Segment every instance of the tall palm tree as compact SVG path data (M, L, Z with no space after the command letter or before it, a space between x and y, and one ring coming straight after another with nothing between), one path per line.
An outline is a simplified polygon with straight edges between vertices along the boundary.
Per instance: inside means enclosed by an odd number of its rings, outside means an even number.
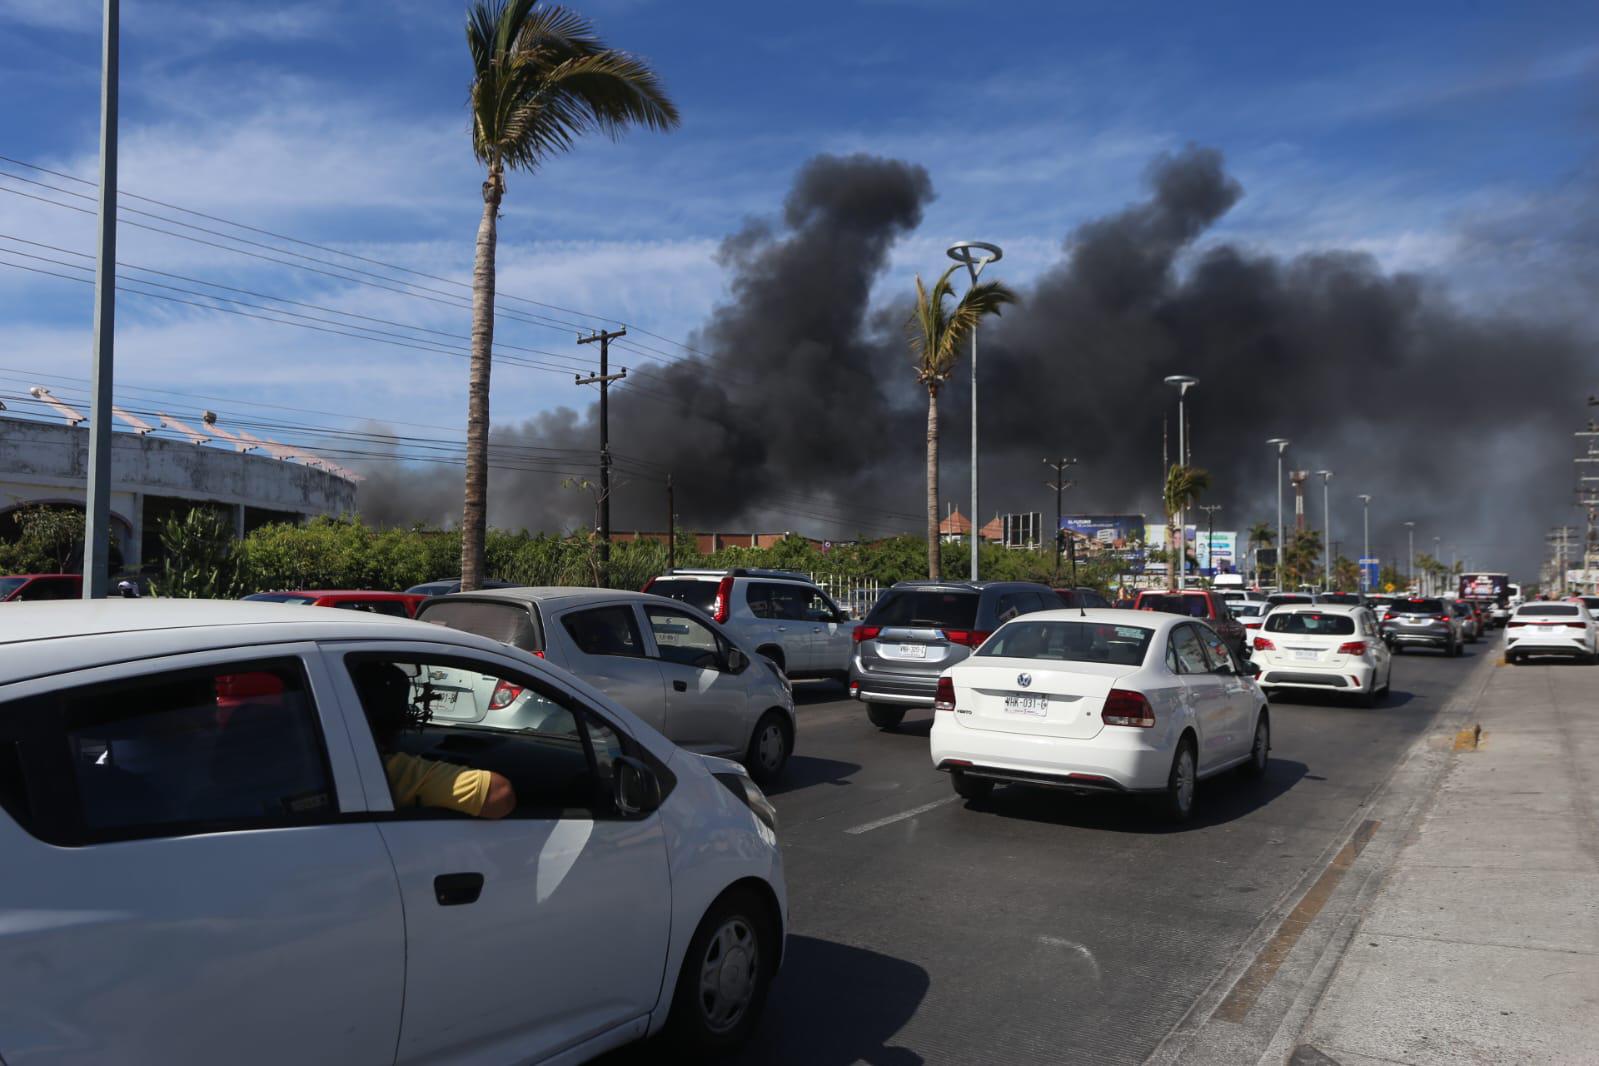
M1179 574L1184 565L1186 549L1182 531L1176 524L1178 514L1194 506L1210 485L1210 476L1207 471L1193 466L1174 464L1169 468L1164 493L1164 499L1170 536L1168 542L1171 548L1167 565L1169 590L1176 591L1179 586Z
M490 373L493 342L497 224L507 167L532 172L546 159L569 150L581 134L598 131L614 138L633 125L663 131L677 126L679 114L651 68L640 59L604 46L585 17L558 6L527 0L474 0L467 14L466 35L473 66L470 100L473 154L487 169L482 188L484 208L477 234L474 268L461 569L463 589L477 589L482 579L486 518Z
M918 382L928 390L928 408L926 440L928 575L935 580L940 577L938 437L938 393L954 371L962 345L985 315L998 315L1004 305L1016 303L1016 295L999 281L973 284L952 307L946 306L955 294L950 278L961 265L956 264L945 271L929 291L918 274L916 278L917 303L906 324Z

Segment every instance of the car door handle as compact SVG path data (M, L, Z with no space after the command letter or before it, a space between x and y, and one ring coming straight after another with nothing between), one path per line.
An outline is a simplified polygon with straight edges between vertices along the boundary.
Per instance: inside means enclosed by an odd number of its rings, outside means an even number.
M678 692L687 692L687 682L683 680L674 680L672 683L674 690Z
M775 631L782 632L786 632L788 627L783 626L777 626Z
M484 876L480 873L463 872L437 875L434 880L435 896L439 906L455 906L471 904L479 899L484 883Z

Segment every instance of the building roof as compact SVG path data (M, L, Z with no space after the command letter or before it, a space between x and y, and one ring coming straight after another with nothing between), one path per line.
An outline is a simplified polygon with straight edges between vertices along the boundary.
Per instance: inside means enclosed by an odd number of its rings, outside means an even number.
M940 535L965 535L970 533L971 526L969 520L963 515L959 509L956 509L940 523L939 528Z

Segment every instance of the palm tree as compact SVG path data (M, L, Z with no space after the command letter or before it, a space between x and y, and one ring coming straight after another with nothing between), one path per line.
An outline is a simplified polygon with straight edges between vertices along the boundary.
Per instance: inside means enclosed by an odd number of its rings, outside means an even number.
M506 167L532 172L546 159L569 150L579 135L595 131L616 137L633 125L664 131L678 125L678 113L655 74L641 59L603 46L585 17L560 7L527 0L474 0L467 14L466 37L474 69L470 95L473 152L487 172L482 187L484 208L477 234L474 268L461 571L463 590L480 587L486 526L490 372L494 325L495 267L498 211L505 192Z
M1251 526L1248 537L1249 542L1245 551L1252 548L1271 545L1275 542L1275 527L1268 522L1260 521ZM1259 568L1257 555L1255 569L1255 579L1258 585L1259 579Z
M1183 567L1186 554L1183 531L1176 526L1176 516L1196 504L1205 490L1210 487L1210 477L1207 471L1196 467L1174 464L1168 471L1164 494L1169 531L1170 559L1167 565L1169 590L1176 591L1179 586L1179 572Z
M945 306L954 294L951 278L961 264L949 267L929 291L916 275L917 303L906 325L918 380L928 391L927 435L926 439L928 574L933 580L940 577L938 437L938 393L953 372L962 345L985 315L998 315L1003 305L1016 303L1016 295L1000 282L974 283L951 309Z

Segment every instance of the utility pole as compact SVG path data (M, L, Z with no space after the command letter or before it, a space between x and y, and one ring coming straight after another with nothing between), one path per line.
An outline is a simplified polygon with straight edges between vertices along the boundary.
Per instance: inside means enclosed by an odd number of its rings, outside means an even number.
M1357 497L1363 502L1363 550L1360 564L1361 578L1361 591L1366 592L1374 591L1367 579L1366 561L1370 556L1369 527L1369 505L1373 496L1366 494L1362 494Z
M1056 511L1057 519L1055 527L1054 577L1057 585L1059 581L1062 543L1065 537L1062 526L1063 518L1062 494L1065 489L1070 487L1075 483L1065 479L1064 472L1079 461L1075 458L1062 458L1054 461L1045 459L1044 463L1055 471L1056 481L1046 483L1046 486L1053 489L1056 495ZM1075 553L1073 553L1073 569L1075 574Z
M666 477L667 511L668 520L667 527L668 561L668 572L675 570L675 512L673 479L670 473Z
M1324 562L1324 574L1323 591L1331 590L1331 565L1330 506L1329 485L1333 472L1329 470L1319 470L1315 473L1323 478L1324 486L1324 542L1323 546Z
M1414 564L1414 521L1408 521L1403 523L1407 529L1408 543L1407 583L1412 586L1416 586L1413 590L1413 594L1420 594L1420 590L1415 581Z
M576 343L583 344L598 342L600 346L599 371L597 375L575 377L576 385L598 384L600 393L600 502L599 510L600 559L605 580L609 580L610 541L611 537L610 508L611 484L610 480L611 464L608 437L608 387L611 382L624 379L628 375L625 367L615 374L608 373L608 346L610 341L627 335L626 328L616 331L602 331L578 338Z
M93 320L94 354L91 375L91 399L82 598L88 599L105 598L109 586L110 507L114 362L114 321L116 278L117 150L119 61L119 0L104 0L103 15L101 162L98 217L99 231L95 276L95 303Z
M1222 509L1222 505L1216 504L1198 505L1198 509L1206 512L1208 520L1207 539L1206 562L1211 564L1210 569L1215 570L1213 552L1214 554L1214 513Z

